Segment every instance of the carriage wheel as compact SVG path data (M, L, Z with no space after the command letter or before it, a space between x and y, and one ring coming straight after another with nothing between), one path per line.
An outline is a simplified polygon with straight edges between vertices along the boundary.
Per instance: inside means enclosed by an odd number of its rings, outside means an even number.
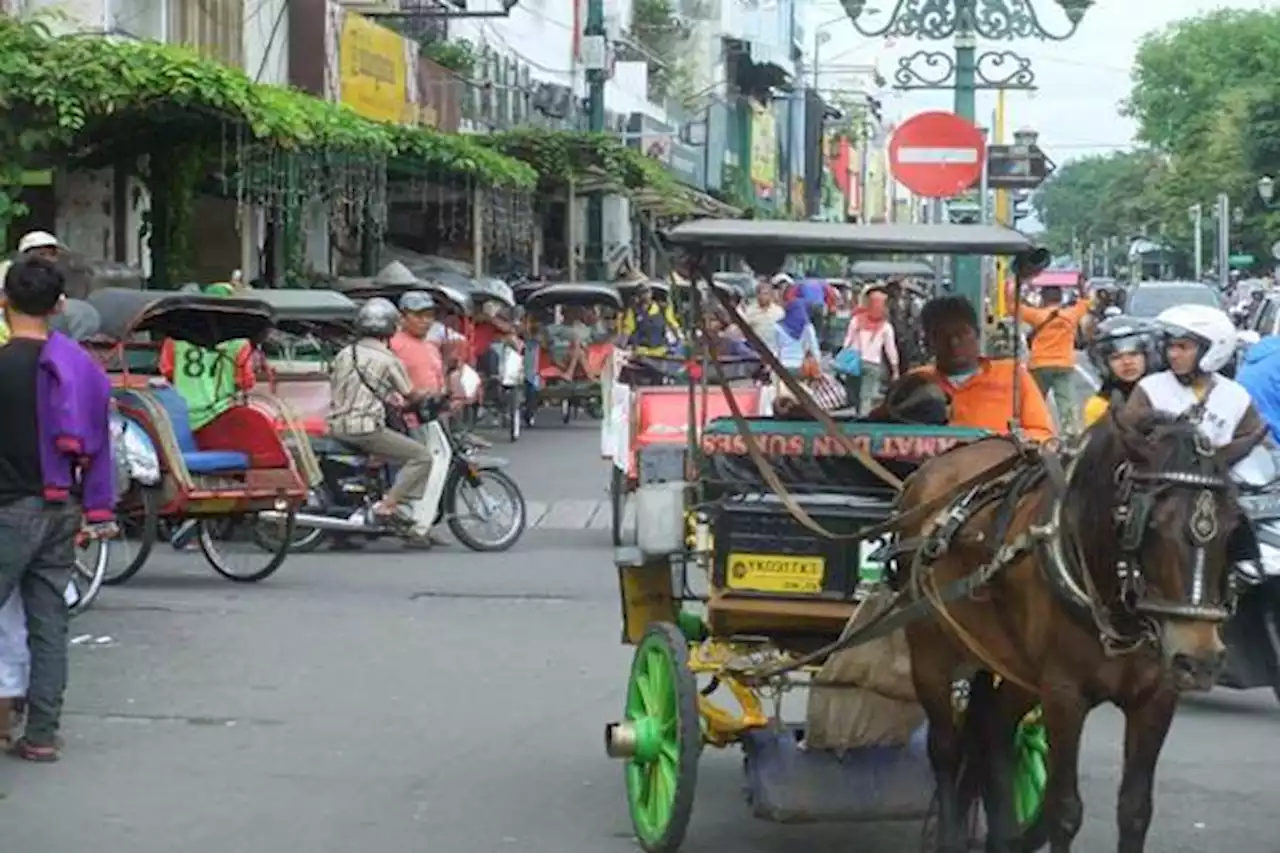
M695 679L688 666L687 640L676 626L669 623L652 623L634 653L624 715L636 732L636 751L626 764L625 781L632 824L641 847L650 853L670 853L679 847L686 833L692 810L702 738Z
M1038 705L1021 722L1015 732L1015 745L1014 749L1015 769L1014 784L1015 814L1023 833L1024 850L1037 849L1048 841L1043 820L1043 807L1048 769L1049 747L1046 728L1043 722L1041 709Z
M255 513L229 517L201 518L198 523L198 540L201 551L214 570L229 580L246 583L259 582L269 577L282 565L288 554L294 537L296 508L290 510L289 515L277 528L276 550L268 553L266 564L262 563L263 552L254 543L253 528L257 521Z

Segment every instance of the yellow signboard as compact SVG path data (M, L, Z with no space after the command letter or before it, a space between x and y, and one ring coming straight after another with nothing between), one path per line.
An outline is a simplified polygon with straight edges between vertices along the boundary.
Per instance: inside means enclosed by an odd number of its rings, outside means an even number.
M778 153L777 124L772 109L768 106L752 102L753 115L752 119L750 161L750 179L757 188L771 193L777 177Z
M346 12L343 17L338 49L340 100L366 118L399 124L412 114L407 103L407 73L404 40L400 35L357 14Z
M727 586L733 590L776 593L815 594L822 592L825 569L825 559L820 556L802 556L775 554L741 553L730 553L727 563Z

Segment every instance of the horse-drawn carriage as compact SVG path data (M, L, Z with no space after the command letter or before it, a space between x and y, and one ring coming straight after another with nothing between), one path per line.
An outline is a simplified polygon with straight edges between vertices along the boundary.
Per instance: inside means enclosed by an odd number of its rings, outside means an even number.
M1067 848L1080 820L1073 782L1083 716L1097 701L1114 700L1126 710L1130 740L1120 807L1123 849L1141 851L1150 819L1151 774L1180 688L1207 688L1217 628L1229 612L1227 539L1235 518L1222 463L1196 439L1194 427L1155 415L1136 424L1114 416L1073 449L931 420L915 423L891 402L884 422L832 417L811 404L801 384L783 379L815 420L789 421L753 416L721 389L689 387L688 408L719 398L730 414L682 435L688 443L679 465L658 463L669 447L636 448L636 542L616 549L625 642L636 646L621 720L605 727L607 753L623 760L632 825L643 849L668 852L680 846L690 817L701 749L736 744L744 748L747 798L756 817L783 822L912 820L933 816L937 850L964 850L976 830L967 817L982 803L990 850ZM1019 232L986 226L866 226L702 220L674 228L665 238L696 267L705 254L736 252L766 276L781 266L787 253L917 253L1013 255L1020 282L1047 260ZM797 723L781 720L782 696L797 687L810 690L807 718ZM1065 744L1065 757L1050 767L1048 743ZM1010 388L1015 424L1020 392Z
M250 403L242 393L226 399L215 415L195 428L189 401L159 375L163 343L166 339L188 345L175 360L174 371L191 380L229 375L237 369L234 356L219 346L233 341L260 342L274 323L271 306L260 300L107 288L95 292L86 300L102 320L98 334L88 343L110 372L121 426L134 443L134 457L153 453L160 478L152 482L134 476L117 507L125 537L114 545L105 583L119 585L137 573L150 555L163 524L172 529L171 541L179 548L194 539L211 566L228 580L258 582L273 574L286 558L294 513L307 497L307 477L279 435L281 414L267 415L263 403ZM279 546L265 557L249 544L258 513L269 510L280 514Z

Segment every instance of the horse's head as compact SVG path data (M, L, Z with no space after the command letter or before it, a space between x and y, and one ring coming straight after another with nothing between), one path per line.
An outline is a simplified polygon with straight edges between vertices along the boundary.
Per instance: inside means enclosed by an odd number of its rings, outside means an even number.
M1115 412L1093 430L1080 467L1081 480L1097 494L1084 497L1093 507L1083 513L1106 513L1110 518L1099 518L1083 532L1085 536L1113 528L1116 536L1097 539L1113 542L1111 560L1090 562L1096 577L1115 567L1115 578L1100 578L1099 590L1113 590L1118 617L1153 629L1160 641L1163 657L1180 689L1211 689L1226 657L1219 630L1231 611L1229 539L1242 520L1226 464L1189 422L1153 412L1133 419Z

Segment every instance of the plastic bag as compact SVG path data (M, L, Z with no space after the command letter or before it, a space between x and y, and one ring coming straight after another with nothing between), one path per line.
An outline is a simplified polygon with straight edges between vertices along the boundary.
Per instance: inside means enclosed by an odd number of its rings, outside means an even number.
M478 394L480 390L482 382L481 378L477 372L469 365L463 364L458 371L458 382L464 396L468 401L473 400Z
M507 346L503 348L499 365L499 380L501 385L505 387L514 387L520 384L524 373L524 360L522 355L512 347Z

